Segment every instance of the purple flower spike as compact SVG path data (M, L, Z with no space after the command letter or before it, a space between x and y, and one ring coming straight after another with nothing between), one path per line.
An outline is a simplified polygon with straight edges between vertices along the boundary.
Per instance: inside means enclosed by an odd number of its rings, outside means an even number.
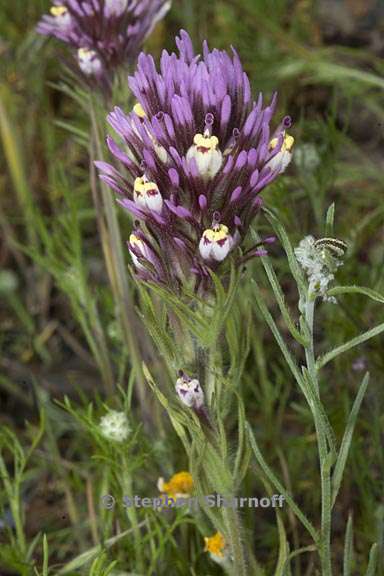
M129 212L139 214L150 245L156 246L157 268L167 272L157 275L171 288L187 285L203 292L211 287L210 269L216 272L225 267L225 263L232 255L240 266L243 258L239 249L244 242L251 223L263 203L258 194L285 170L292 156L293 137L286 133L292 122L288 116L271 126L276 106L276 95L263 107L262 94L252 101L249 82L236 52L211 50L205 42L201 55L196 55L188 34L182 30L176 41L179 54L163 52L158 70L152 57L144 53L140 54L136 73L129 78L129 85L137 100L133 110L127 113L117 108L107 117L110 124L124 144L121 148L110 138L107 143L113 156L125 165L119 174L99 164L99 168L110 186L123 192L124 199L119 201ZM258 256L265 253L264 248L244 250L242 245L242 254ZM265 243L272 244L272 238L266 238Z
M85 77L105 86L110 86L115 69L123 64L134 61L145 39L151 32L156 23L163 18L170 6L170 0L54 0L49 14L43 16L37 27L37 32L44 35L55 37L69 45L74 49L78 64Z

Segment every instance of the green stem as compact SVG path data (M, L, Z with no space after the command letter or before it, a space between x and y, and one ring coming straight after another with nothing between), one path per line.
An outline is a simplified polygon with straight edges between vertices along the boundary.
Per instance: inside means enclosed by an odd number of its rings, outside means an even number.
M126 507L128 518L132 526L134 543L135 555L135 564L139 573L144 573L144 564L142 552L143 549L142 544L142 537L138 520L136 508L133 506ZM125 456L123 456L122 464L123 472L123 487L124 495L130 497L133 495L132 484L132 476Z
M331 551L331 515L332 503L331 499L332 495L331 486L331 469L327 443L327 437L318 414L318 409L313 403L312 410L315 423L320 464L321 484L321 547L320 551L322 572L322 576L332 576ZM305 318L309 331L310 338L309 345L305 348L305 353L308 372L312 383L317 394L319 397L319 388L314 350L313 326L314 322L315 299L312 293L308 292L305 310Z
M230 542L229 542L233 558L233 576L247 576L248 572L244 549L242 540L240 519L235 508L227 507L229 508L223 508L224 519Z

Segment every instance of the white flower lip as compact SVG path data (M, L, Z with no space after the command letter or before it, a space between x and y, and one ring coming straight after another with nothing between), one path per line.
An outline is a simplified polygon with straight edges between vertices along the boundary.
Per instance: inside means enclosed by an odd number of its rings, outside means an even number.
M189 407L197 410L201 408L204 404L204 394L200 384L197 379L190 379L184 375L177 379L176 386L176 391L182 403Z
M203 179L206 181L214 178L222 166L223 158L221 151L217 149L219 141L217 137L211 136L207 133L203 134L196 134L194 138L194 144L189 149L186 156L187 162L191 162L193 158L196 162L196 164L199 172Z
M215 224L213 227L205 230L199 242L199 250L201 255L204 260L214 260L220 262L224 260L233 247L235 243L226 226L221 224Z
M163 206L163 199L160 192L158 187L155 182L149 182L145 176L136 178L134 185L134 200L136 204L137 204L146 211L161 213Z
M102 71L103 66L101 60L95 51L87 48L80 48L78 51L78 60L79 66L83 73L89 76L93 75L98 76Z

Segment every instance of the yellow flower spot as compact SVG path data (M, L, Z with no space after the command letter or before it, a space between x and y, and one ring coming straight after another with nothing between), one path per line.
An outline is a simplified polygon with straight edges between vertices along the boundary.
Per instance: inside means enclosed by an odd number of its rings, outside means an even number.
M129 238L129 242L132 246L140 248L143 244L143 241L137 236L133 233L132 233Z
M190 473L185 471L181 471L172 476L169 482L165 482L161 477L158 482L158 487L161 492L166 494L171 497L183 496L187 496L192 493L194 484L193 479Z
M218 146L219 142L218 138L215 136L206 136L202 134L199 133L194 136L194 143L200 151L205 152L207 152L211 150L216 150Z
M133 111L139 118L144 119L146 116L146 114L143 107L142 106L138 101L134 106L133 109Z
M294 144L294 138L290 135L284 132L284 138L281 149L280 151L283 152L287 151L291 151L292 148ZM278 144L279 139L277 138L278 137L274 138L270 141L269 146L270 150L273 150Z
M134 191L139 195L145 194L143 195L145 195L151 192L158 192L158 188L156 184L152 182L147 181L145 177L137 177L135 180L134 187Z
M53 6L50 8L50 12L54 17L58 17L62 16L68 12L68 10L65 6L59 5L61 6Z
M224 549L226 545L225 540L223 536L220 532L216 532L213 536L209 537L204 537L205 547L205 551L210 553L216 556L223 557L224 555Z
M93 51L91 49L87 48L80 48L78 51L78 56L80 59L85 58L85 59L92 54L93 54Z
M228 227L222 224L217 224L210 229L206 229L203 234L203 237L207 239L210 242L219 242L227 239L229 235L229 231Z

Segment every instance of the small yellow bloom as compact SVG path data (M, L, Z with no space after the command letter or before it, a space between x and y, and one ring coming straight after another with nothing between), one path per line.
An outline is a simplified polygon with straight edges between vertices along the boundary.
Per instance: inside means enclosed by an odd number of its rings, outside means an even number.
M218 138L215 136L204 135L199 133L194 136L193 141L197 148L200 152L207 152L211 150L216 150L218 146L219 142Z
M142 246L143 245L143 241L137 236L133 233L132 233L129 238L129 243L133 246L138 248Z
M144 119L146 116L146 114L143 107L142 106L138 101L134 106L133 109L133 111L139 118Z
M292 148L294 144L294 138L290 135L289 134L284 132L284 138L281 149L280 151L283 152L287 151L291 151ZM270 150L273 150L278 144L279 139L277 138L278 137L274 138L270 141L269 146Z
M218 224L212 228L204 230L203 236L210 242L219 242L227 239L229 235L229 231L228 227L222 224Z
M62 16L68 12L68 10L65 6L61 5L59 6L53 6L50 8L50 12L53 16L58 17Z
M204 537L205 547L205 551L210 553L215 556L222 558L224 557L224 551L226 544L224 537L220 532L216 532L213 536L208 537Z
M134 191L139 194L147 194L153 191L157 191L155 192L158 193L158 189L157 185L153 182L149 182L145 177L138 177L135 179L134 186Z
M165 493L169 496L173 498L177 498L188 497L191 495L194 486L193 479L190 473L185 471L181 471L172 476L169 482L164 482L164 478L159 478L158 483L158 488L160 492Z

